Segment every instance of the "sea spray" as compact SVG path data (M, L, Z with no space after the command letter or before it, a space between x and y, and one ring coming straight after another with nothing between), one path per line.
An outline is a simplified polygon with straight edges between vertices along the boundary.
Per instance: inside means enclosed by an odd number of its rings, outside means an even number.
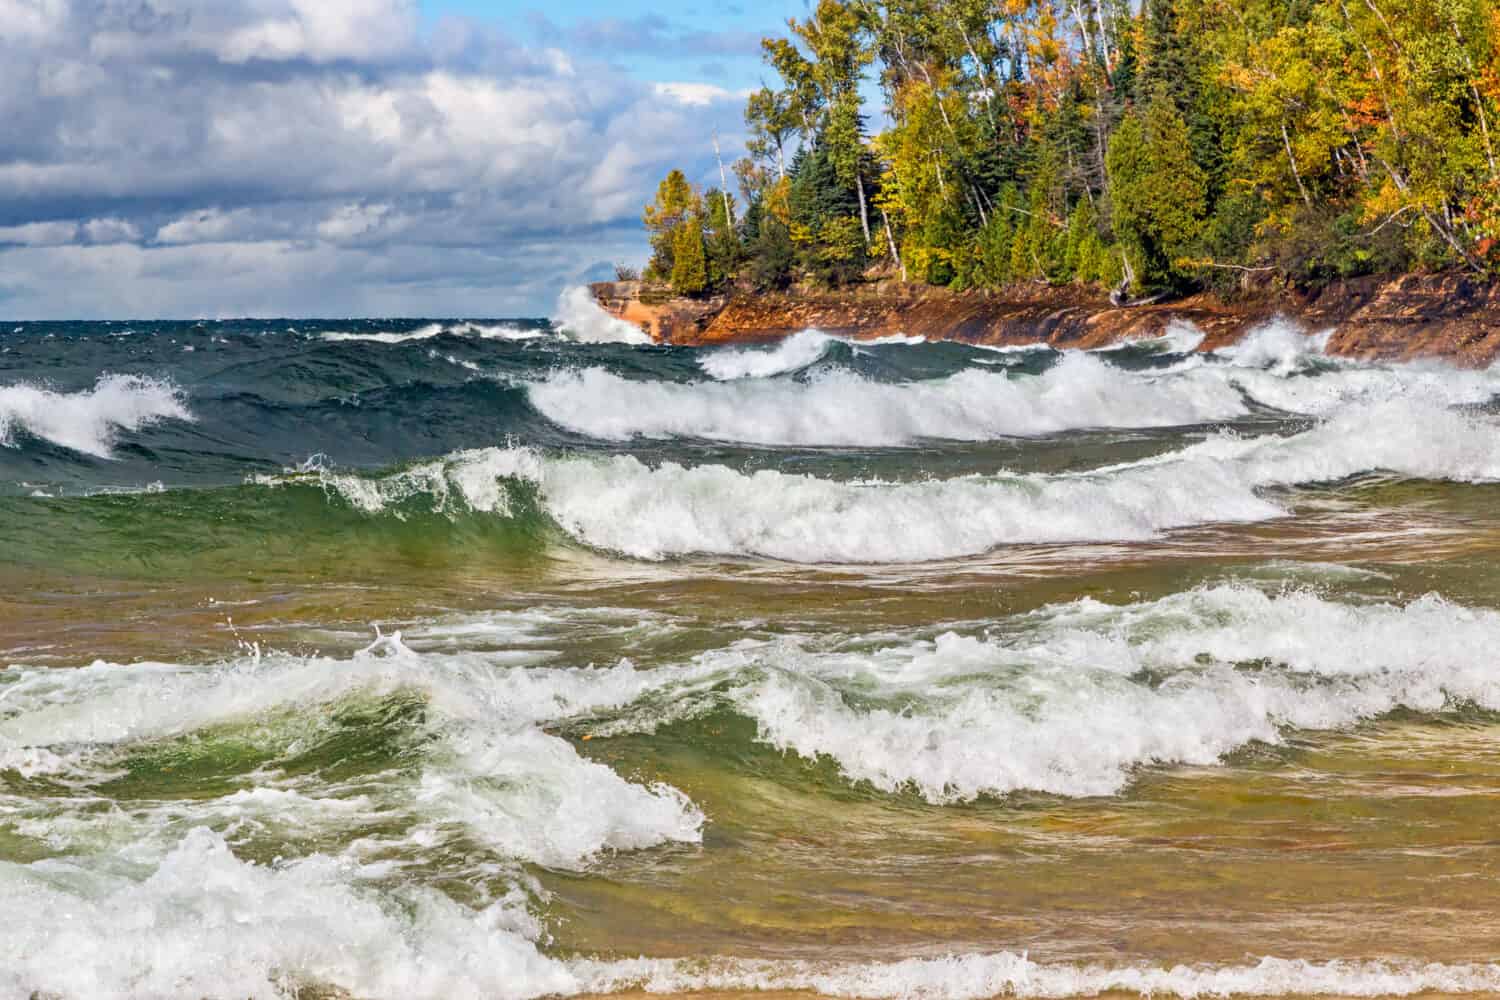
M552 321L554 328L573 340L586 343L619 343L635 345L646 345L652 342L650 337L638 327L605 312L599 305L587 287L575 286L564 290L560 295Z

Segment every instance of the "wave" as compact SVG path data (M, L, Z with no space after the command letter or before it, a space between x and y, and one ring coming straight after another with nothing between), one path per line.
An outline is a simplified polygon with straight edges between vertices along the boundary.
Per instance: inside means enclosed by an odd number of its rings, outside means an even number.
M1260 405L1288 413L1321 416L1353 404L1373 403L1396 398L1418 399L1446 405L1482 405L1500 395L1500 369L1457 369L1441 360L1428 359L1392 364L1377 364L1328 356L1325 352L1332 331L1308 333L1286 320L1277 320L1256 328L1235 344L1214 351L1211 359L1189 358L1168 371L1201 377L1204 373L1220 377Z
M0 446L14 447L18 430L61 447L100 458L110 458L117 435L122 431L135 431L166 419L193 420L182 391L168 381L135 375L101 374L93 389L72 393L61 393L25 383L0 387Z
M1095 427L1134 428L1176 426L1230 420L1249 412L1240 392L1222 380L1195 373L1160 379L1129 373L1083 353L1069 354L1040 376L1012 377L1004 373L972 369L935 381L883 384L843 371L824 372L809 381L752 380L724 383L678 383L630 380L598 368L562 373L527 389L534 408L564 428L606 440L679 437L778 446L908 446L925 439L977 441Z
M552 320L553 327L566 337L583 343L620 343L632 345L649 345L653 341L644 331L634 325L609 314L600 307L587 287L576 286L565 289L559 296L555 314Z
M533 406L557 425L603 440L685 438L769 446L814 447L902 447L924 440L980 441L1044 435L1089 428L1152 428L1232 421L1262 410L1323 417L1345 407L1402 397L1449 405L1482 405L1500 395L1500 370L1461 371L1435 361L1383 366L1329 359L1321 353L1327 335L1307 335L1284 321L1259 327L1237 345L1209 356L1193 355L1159 370L1130 370L1104 360L1137 342L1100 352L1063 352L1059 361L1039 374L1019 374L971 367L942 378L884 383L838 367L798 379L771 378L805 369L824 358L836 339L809 329L772 347L719 350L701 355L698 363L716 382L690 383L629 379L600 368L562 372L527 388ZM1189 351L1203 338L1200 330L1180 323L1146 347L1167 355Z
M547 336L544 331L523 328L508 324L484 325L466 321L457 323L432 323L411 331L401 332L382 331L374 333L330 331L322 333L320 337L323 341L334 342L365 341L386 344L397 344L429 339L442 335L476 337L482 339L516 341L534 339Z
M831 963L730 959L704 962L642 959L631 962L573 964L587 991L608 992L629 989L653 994L719 991L809 991L820 995L878 1000L940 997L949 1000L975 1000L1003 996L1050 998L1093 997L1114 993L1192 998L1241 996L1264 997L1323 995L1350 997L1402 996L1420 993L1481 993L1500 988L1500 963L1445 964L1410 961L1314 961L1268 957L1253 964L1172 966L1053 963L1034 961L1024 953L998 952L868 963Z
M1205 339L1205 334L1195 323L1175 318L1168 322L1166 329L1159 336L1130 339L1096 350L1090 353L1112 353L1121 351L1146 349L1161 354L1190 354L1198 349ZM1247 336L1255 339L1257 332L1253 332Z
M1001 624L984 638L956 634L879 648L828 652L771 648L734 653L743 670L759 663L768 673L731 694L735 706L756 721L761 740L808 758L829 757L848 778L887 792L911 789L933 803L946 803L1027 790L1073 797L1119 794L1142 765L1212 765L1251 742L1280 743L1284 730L1334 730L1403 708L1431 714L1471 705L1500 711L1500 683L1481 651L1500 641L1500 612L1469 609L1430 595L1405 605L1338 603L1301 590L1273 596L1246 585L1225 584L1119 608L1084 599Z
M319 855L265 867L237 859L220 835L202 829L191 832L141 881L87 869L77 862L0 866L0 902L29 916L0 939L1 981L17 995L150 997L154 1000L194 1000L207 994L273 1000L312 985L360 996L422 1000L459 996L525 998L634 990L655 993L745 990L811 991L830 996L873 998L942 997L969 1000L1001 995L1062 998L1117 992L1147 996L1386 996L1422 993L1474 993L1500 990L1500 964L1447 964L1410 961L1320 961L1274 958L1236 965L1073 964L1034 961L1024 953L1000 952L865 963L757 960L555 959L536 946L544 931L519 892L475 908L431 889L382 890L345 859Z
M1310 333L1290 320L1277 319L1254 328L1236 342L1217 349L1213 354L1241 367L1273 370L1285 374L1304 370L1329 360L1325 351L1333 333L1331 329Z
M1270 958L1225 966L1042 962L1011 951L877 962L554 958L546 954L538 888L522 871L469 860L476 843L504 858L575 870L602 852L699 841L704 815L675 788L630 782L547 730L638 733L723 706L754 721L759 741L802 756L831 758L849 778L885 790L911 789L938 804L1030 787L1065 795L1112 794L1145 765L1212 764L1250 741L1280 742L1286 730L1338 728L1404 708L1431 714L1469 705L1500 710L1500 686L1486 653L1500 641L1500 614L1427 596L1402 604L1337 602L1305 590L1273 593L1232 582L1117 607L1086 598L989 623L983 635L805 636L746 641L652 669L555 666L547 660L549 635L640 627L633 611L542 609L424 625L343 659L251 652L227 663L109 665L0 672L0 767L50 780L51 796L6 800L11 835L44 840L56 858L0 865L0 908L29 916L0 939L0 986L18 995L271 998L306 987L374 997L533 996L625 991L806 990L847 997L1089 996L1108 991L1179 996L1382 995L1500 989L1500 965ZM244 787L215 797L141 801L104 813L91 789L173 750L173 767L192 767L188 746L212 756L216 773L249 743ZM329 722L364 706L369 718L410 728L395 770L376 763L373 780L299 779L284 763L298 754L346 749ZM401 876L396 847L437 866L478 864L493 892L455 897ZM258 864L244 859L246 831L280 823L298 843L345 843L337 854L314 853ZM444 651L449 639L481 630L499 640L501 653ZM391 711L405 697L421 711Z
M814 329L807 329L781 341L771 348L725 348L704 353L698 360L700 367L714 379L725 381L744 378L763 378L800 370L822 359L832 345L838 343L838 339Z
M1421 479L1479 483L1500 481L1500 430L1495 420L1408 400L1397 400L1376 406L1353 407L1298 435L1245 437L1227 431L1166 455L1082 473L975 476L911 482L843 481L770 470L745 473L720 465L647 464L634 456L550 456L525 448L470 450L378 479L316 472L313 479L361 510L376 513L422 495L437 509L512 514L513 486L534 490L534 507L579 543L634 558L656 560L698 554L832 564L923 562L981 554L1004 545L1149 540L1168 530L1210 523L1256 522L1286 516L1287 510L1261 492L1267 488L1334 482L1376 472ZM307 481L304 477L266 477L264 486Z
M11 670L0 711L0 766L27 775L65 776L75 782L106 778L143 747L193 733L208 739L217 731L246 726L271 760L286 757L319 738L325 716L352 705L377 703L394 696L418 697L425 708L414 743L422 749L419 773L407 779L391 772L372 788L387 824L406 824L432 847L454 828L509 858L565 869L580 868L602 851L639 849L669 842L698 842L705 817L681 792L667 785L630 783L607 767L579 756L570 743L539 728L545 722L635 698L650 681L627 666L618 671L550 670L545 691L521 666L546 659L540 654L507 657L504 669L482 654L415 653L397 635L384 637L350 659L256 653L227 663L202 665L100 663L67 671ZM144 839L172 835L174 828L150 823L131 832ZM201 823L224 803L200 802L193 816ZM52 843L67 831L50 830Z

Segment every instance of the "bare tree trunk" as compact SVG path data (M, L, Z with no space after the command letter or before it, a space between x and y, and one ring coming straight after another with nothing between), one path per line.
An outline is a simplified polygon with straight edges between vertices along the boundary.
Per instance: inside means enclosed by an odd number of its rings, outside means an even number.
M717 129L713 130L712 141L721 178L721 192L727 223L732 230L735 222L727 181L727 176L722 159Z
M1115 67L1108 34L1106 30L1103 13L1103 0L1098 0L1094 4L1094 12L1107 72L1112 79Z
M977 193L977 189L969 185L967 192L971 201L978 211L981 221L982 226L987 225L987 215L983 205Z
M860 210L860 218L866 246L870 243L871 237L865 191L861 176L856 169L856 185Z
M1453 23L1453 31L1470 77L1469 88L1474 100L1483 138L1491 179L1498 177L1495 156L1492 146L1487 118L1484 108L1484 101L1473 79L1477 75L1473 60L1465 46L1465 42L1455 16Z
M1310 209L1313 207L1310 195L1302 179L1286 126L1285 119L1280 122L1280 128L1291 169L1302 199L1306 207Z
M907 281L907 270L904 261L901 257L894 239L893 233L888 214L883 207L881 210L889 246L893 259L900 265L902 281Z

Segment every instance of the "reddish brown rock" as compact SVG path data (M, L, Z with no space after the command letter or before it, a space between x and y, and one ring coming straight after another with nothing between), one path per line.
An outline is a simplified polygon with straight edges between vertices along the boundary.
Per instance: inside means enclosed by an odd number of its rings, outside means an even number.
M1335 329L1328 349L1337 354L1376 359L1407 359L1422 356L1444 357L1465 365L1488 365L1500 354L1500 283L1454 274L1358 279L1333 283L1314 293L1262 288L1229 303L1211 294L1128 308L1114 307L1097 291L1074 287L1023 286L997 291L960 292L894 283L878 283L837 291L799 290L766 294L742 291L703 300L680 299L635 283L601 283L591 288L605 310L640 327L658 342L693 345L773 341L810 327L861 340L902 334L999 346L1044 342L1059 348L1092 348L1161 334L1173 320L1189 320L1205 331L1204 349L1220 347L1279 314L1312 329Z

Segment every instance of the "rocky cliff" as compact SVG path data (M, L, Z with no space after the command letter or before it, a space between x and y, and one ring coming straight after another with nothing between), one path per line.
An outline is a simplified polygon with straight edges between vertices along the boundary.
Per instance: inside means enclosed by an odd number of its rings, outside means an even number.
M909 334L998 346L1045 342L1059 348L1091 348L1161 334L1172 321L1191 321L1205 332L1205 350L1231 342L1255 326L1280 314L1314 329L1335 328L1328 350L1341 355L1395 359L1435 355L1473 366L1489 365L1500 353L1500 283L1448 274L1355 279L1332 284L1314 293L1266 288L1228 302L1212 294L1127 308L1112 306L1102 294L1079 288L1030 287L957 293L928 287L885 283L838 291L794 291L764 294L741 291L706 299L678 299L630 281L592 285L594 296L606 311L640 327L659 342L697 345L775 340L809 327L857 339Z

